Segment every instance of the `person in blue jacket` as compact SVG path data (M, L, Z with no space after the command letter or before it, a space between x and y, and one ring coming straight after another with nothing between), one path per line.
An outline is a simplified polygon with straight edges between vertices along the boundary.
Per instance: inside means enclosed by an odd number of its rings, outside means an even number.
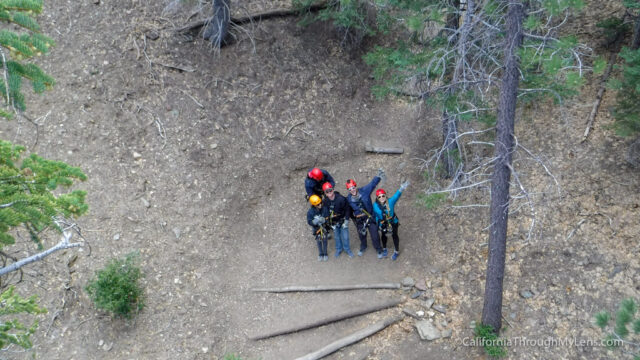
M370 196L372 192L385 175L383 169L378 169L378 175L374 177L370 183L358 189L356 183L353 179L349 179L346 183L346 187L349 192L347 200L352 209L356 224L360 241L360 249L357 256L362 256L367 247L367 231L370 235L371 241L378 254L378 258L383 258L382 253L382 248L379 242L378 231L376 223L373 217L373 207Z
M306 194L307 201L311 195L317 195L322 198L324 194L322 187L323 183L329 182L335 188L335 182L332 176L325 170L314 167L308 171L307 175L305 179L305 188L307 195Z
M323 206L322 199L317 195L313 194L309 198L310 207L307 213L307 222L312 227L313 235L315 238L319 250L318 261L328 261L328 256L327 250L328 244L328 230L326 222L327 215L327 208Z
M398 234L399 220L395 211L395 205L404 191L408 187L409 182L405 181L391 198L387 200L387 195L385 190L381 188L376 191L376 200L373 206L374 213L376 218L376 222L381 232L382 252L383 257L388 256L387 245L387 236L388 234L392 236L394 247L394 253L392 256L392 260L396 260L399 255L399 236Z

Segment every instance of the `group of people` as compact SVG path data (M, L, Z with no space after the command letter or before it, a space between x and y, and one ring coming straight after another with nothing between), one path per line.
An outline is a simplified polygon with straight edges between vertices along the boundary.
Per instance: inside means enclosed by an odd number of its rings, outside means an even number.
M394 250L391 259L396 260L399 255L399 238L398 234L399 220L395 210L395 204L409 184L408 180L404 182L390 199L385 190L381 188L375 191L375 203L371 199L371 194L385 176L384 170L379 169L377 175L366 185L358 188L354 179L348 179L345 185L348 192L346 198L335 189L335 180L325 169L313 168L308 171L305 182L306 197L311 205L307 213L307 222L312 228L319 252L318 261L328 261L328 240L332 230L335 241L335 257L339 257L344 252L351 258L355 257L350 247L348 223L350 219L355 223L360 241L360 247L357 255L362 257L367 247L367 234L370 235L372 245L376 249L378 258L382 259L388 256L387 242L390 235L393 240Z

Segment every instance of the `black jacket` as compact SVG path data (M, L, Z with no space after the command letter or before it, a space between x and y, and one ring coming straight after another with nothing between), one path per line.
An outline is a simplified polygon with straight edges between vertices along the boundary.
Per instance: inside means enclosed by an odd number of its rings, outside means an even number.
M348 203L347 199L338 192L334 190L335 195L334 200L330 200L326 195L323 201L323 207L326 208L329 226L338 225L342 225L345 219L352 217L352 209Z

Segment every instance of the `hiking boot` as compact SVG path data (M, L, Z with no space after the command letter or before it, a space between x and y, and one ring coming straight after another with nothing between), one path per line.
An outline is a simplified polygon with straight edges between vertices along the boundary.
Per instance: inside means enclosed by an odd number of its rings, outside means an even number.
M349 258L354 258L354 256L353 252L349 250L348 252L347 250L347 256L348 254Z
M382 255L383 257L387 257L388 256L388 252L387 248L383 248Z
M391 258L391 259L395 261L398 257L399 256L399 252L395 251L394 252Z
M318 256L318 260L319 262L323 261L323 256L319 255L321 256Z
M363 256L364 253L366 249L362 249L358 251L357 255L359 256Z
M324 262L328 261L328 256L326 255L323 256L323 261L326 261Z
M383 252L378 252L377 257L378 259L382 259L384 256L383 257Z
M341 249L340 251L336 251L335 255L334 255L337 259L339 257L342 252Z

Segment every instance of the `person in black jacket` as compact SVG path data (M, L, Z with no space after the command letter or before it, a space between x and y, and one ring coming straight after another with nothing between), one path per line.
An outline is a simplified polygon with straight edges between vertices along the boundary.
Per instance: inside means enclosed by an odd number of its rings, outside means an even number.
M328 261L328 256L327 250L328 242L328 228L326 222L327 215L327 210L323 205L321 198L318 195L312 194L309 199L311 206L308 211L307 216L307 221L313 230L313 235L316 240L319 252L318 261Z
M358 189L356 183L353 179L349 179L346 183L346 187L349 192L347 200L352 209L356 224L360 241L360 249L357 255L362 257L367 247L367 232L370 235L372 244L376 250L378 259L383 259L383 250L380 244L377 225L373 216L373 207L370 196L372 191L375 189L385 175L384 170L378 169L378 176L373 177L372 181L368 184Z
M305 186L307 201L311 195L317 195L322 198L324 194L323 191L322 186L325 182L329 182L335 188L335 182L332 176L325 170L317 168L313 168L309 170L307 175L305 179Z
M333 230L335 242L335 257L338 257L343 251L351 258L355 257L350 248L349 232L348 227L348 220L351 215L351 208L348 203L346 198L336 191L331 183L325 182L322 187L325 195L323 202L326 209L328 224Z

